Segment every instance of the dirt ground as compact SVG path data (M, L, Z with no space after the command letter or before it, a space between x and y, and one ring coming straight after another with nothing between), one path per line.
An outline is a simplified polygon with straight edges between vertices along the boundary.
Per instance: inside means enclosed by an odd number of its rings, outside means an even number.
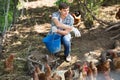
M46 49L44 44L42 41L42 40L47 34L50 28L50 16L52 12L57 11L57 8L53 5L52 1L48 2L49 0L43 0L47 3L45 4L40 2L40 6L38 8L39 3L38 3L39 1L35 3L30 3L30 4L26 6L28 8L24 15L20 17L18 21L15 25L11 30L7 32L6 38L4 42L4 54L6 58L9 54L13 54L12 53L16 55L16 58L22 58L26 59L26 57L30 54L36 53L34 55L40 58L45 55L49 54L48 50ZM85 56L88 53L92 52L98 54L98 55L103 51L110 49L112 49L114 44L115 40L119 40L120 42L120 37L119 37L115 39L111 39L111 38L120 33L119 30L114 29L116 30L105 31L108 27L96 23L95 25L96 26L91 29L86 29L84 25L82 23L81 26L79 28L80 31L82 36L79 38L75 38L73 32L72 35L72 48L71 53L73 60L73 61L68 63L64 61L65 60L61 58L61 62L60 66L62 65L62 69L65 66L65 67L79 60L83 61L87 59ZM12 75L5 73L8 75L4 75L4 73L2 72L0 72L0 76L1 76L0 79L2 80L19 80L23 79L24 80L29 80L24 78L26 73L23 66L25 65L25 62L23 61L16 60L15 63L15 68L13 73L11 73ZM115 19L115 14L117 11L118 7L120 7L120 5L111 5L113 6L101 7L100 10L99 19L106 20L111 22L115 22L120 21ZM71 12L77 10L77 8L72 7L71 10ZM61 54L63 54L63 46L60 53ZM0 69L0 71L3 70L3 66L1 66ZM21 79L16 79L20 77L15 77L21 75ZM52 5L47 4L48 3L49 3ZM2 79L3 77L6 79ZM61 70L61 67L59 67L60 68ZM3 64L2 62L1 64ZM64 66L63 65L64 63ZM8 77L5 77L6 76ZM13 78L14 76L14 79Z

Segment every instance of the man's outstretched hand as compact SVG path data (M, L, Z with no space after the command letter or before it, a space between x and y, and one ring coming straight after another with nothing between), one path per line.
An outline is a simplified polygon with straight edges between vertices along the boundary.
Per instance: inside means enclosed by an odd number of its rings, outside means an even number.
M72 31L74 32L76 38L77 37L81 37L81 35L80 31L76 28L73 27Z

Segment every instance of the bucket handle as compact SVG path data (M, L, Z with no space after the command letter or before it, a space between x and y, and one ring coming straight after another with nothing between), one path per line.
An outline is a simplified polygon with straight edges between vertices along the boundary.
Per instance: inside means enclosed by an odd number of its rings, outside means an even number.
M53 37L52 38L52 44L54 42L55 34L57 33L52 32Z

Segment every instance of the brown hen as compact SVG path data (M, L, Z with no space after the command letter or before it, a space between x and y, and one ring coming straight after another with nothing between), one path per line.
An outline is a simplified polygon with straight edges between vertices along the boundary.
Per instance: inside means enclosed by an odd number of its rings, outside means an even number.
M64 73L65 80L73 80L74 72L74 71L70 69Z
M5 70L6 72L10 72L13 71L13 63L15 54L14 56L14 54L10 54L10 55L5 61Z
M115 16L116 19L120 19L120 7L119 9Z
M113 63L115 67L116 72L117 71L120 71L120 57L118 57L117 53L114 53L113 58Z

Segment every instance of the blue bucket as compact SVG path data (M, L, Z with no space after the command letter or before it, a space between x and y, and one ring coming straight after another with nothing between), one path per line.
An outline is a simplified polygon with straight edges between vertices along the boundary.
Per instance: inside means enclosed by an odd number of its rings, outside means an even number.
M60 51L61 49L61 39L60 35L56 34L49 34L51 35L47 35L44 39L43 37L43 41L46 47L50 53L54 54Z

